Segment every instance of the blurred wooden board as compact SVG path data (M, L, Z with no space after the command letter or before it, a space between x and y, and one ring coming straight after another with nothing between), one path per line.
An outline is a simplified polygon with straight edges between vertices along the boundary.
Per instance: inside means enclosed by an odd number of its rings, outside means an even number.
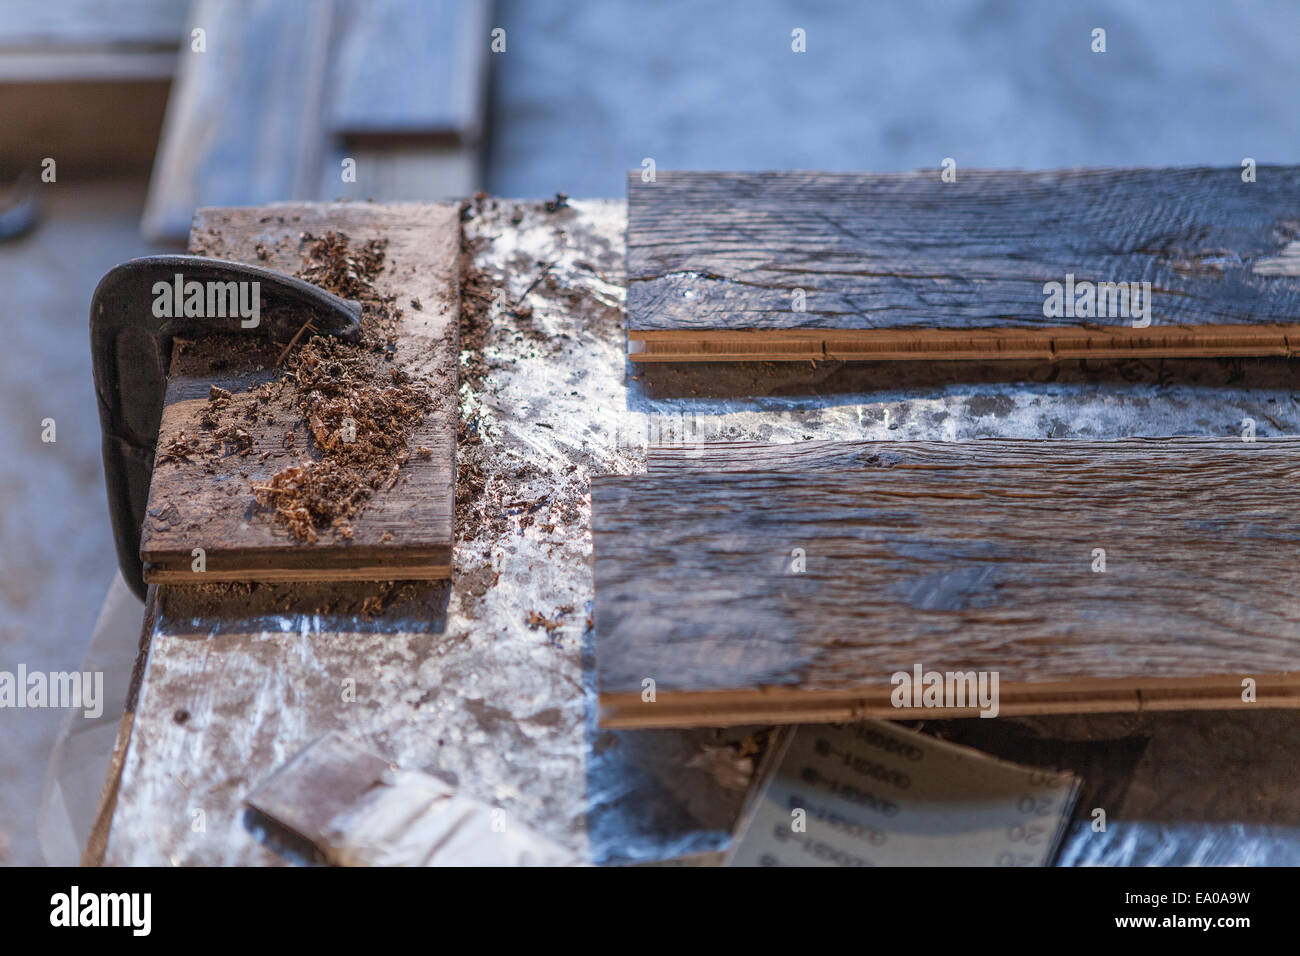
M291 0L269 3L256 0L195 0L188 26L205 30L206 52L194 51L188 35L182 45L142 222L144 236L153 240L180 239L187 235L197 206L239 205L315 198L325 144L322 129L335 3Z
M899 671L998 672L1003 715L1300 705L1299 522L1289 492L1300 477L1300 443L1174 440L1130 442L824 443L737 448L738 470L720 470L726 447L655 450L647 477L597 477L592 486L596 597L594 614L602 724L613 727L694 726L913 717L918 711L893 707L891 675ZM921 716L974 716L970 707L922 711ZM1257 680L1257 704L1241 699L1245 677ZM646 678L655 681L655 702L643 700ZM1105 549L1106 570L1095 572L1096 549ZM796 549L803 549L804 571L795 571Z
M461 199L477 189L490 38L487 0L340 0L264 2L260 0L196 0L188 26L206 30L206 52L194 52L186 28L141 228L148 239L179 240L187 235L194 208L308 199L417 200Z
M424 201L457 200L473 194L480 182L479 149L475 146L456 143L424 142L416 140L388 141L364 139L335 145L323 165L318 193L322 199L381 201ZM340 177L341 161L348 158L355 160L356 182L342 183Z
M59 180L147 177L152 166L190 0L132 0L111 4L80 0L57 3L7 3L0 19L0 129L4 130L2 175L6 182L26 166L34 175L44 171L43 159L55 158Z
M351 138L366 136L441 137L454 142L473 143L481 134L489 55L488 3L484 0L347 0L339 6L338 51L334 62L328 124L332 132Z
M396 294L401 313L394 361L428 382L435 403L410 438L410 448L428 447L432 456L405 463L397 486L376 492L352 523L351 541L326 531L317 542L301 542L267 513L256 513L251 487L310 456L311 441L296 409L272 405L257 423L243 423L254 441L249 454L186 463L161 460L170 441L181 434L204 436L200 420L212 384L236 393L272 377L279 346L211 359L178 349L173 360L141 548L146 580L153 582L402 580L446 578L450 572L454 490L459 298L460 225L458 204L364 205L349 204L279 204L252 208L199 210L191 242L192 251L257 264L292 274L303 265L303 232L321 236L331 229L348 234L354 247L374 238L388 239L386 266L378 284L381 292ZM206 571L192 571L192 548L205 549ZM294 447L286 447L283 436L291 428L295 434Z
M4 17L0 21L0 49L24 47L88 47L175 46L181 35L190 0L124 0L110 5L93 0L63 0L58 4L30 3L7 4Z
M1291 355L1300 332L1300 167L1259 167L1254 183L1243 183L1240 168L957 172L956 182L941 182L939 170L903 174L657 172L656 182L642 182L640 170L629 174L628 350L633 361L994 359L1049 360L1073 358ZM1131 317L1046 317L1044 283L1065 283L1068 274L1080 282L1151 283L1150 326L1134 328ZM802 290L804 311L796 311L796 290Z

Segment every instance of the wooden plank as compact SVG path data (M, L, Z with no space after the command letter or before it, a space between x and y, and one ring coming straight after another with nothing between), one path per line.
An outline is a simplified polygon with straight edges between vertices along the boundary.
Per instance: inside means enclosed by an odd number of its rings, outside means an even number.
M5 52L0 56L0 83L49 84L74 83L80 85L97 82L112 84L149 82L165 86L170 82L175 71L177 56L174 50L125 51L72 48L59 48L52 50ZM119 86L113 90L116 97L115 105L120 106L130 99Z
M229 206L314 198L324 142L321 126L333 20L333 3L304 0L195 0L189 25L206 30L206 52L195 52L187 41L182 48L142 223L147 239L181 239L187 234L197 206Z
M417 142L380 143L372 140L337 145L322 166L322 175L318 193L322 198L379 201L434 201L458 199L474 194L481 181L478 147L470 145ZM346 157L355 161L356 181L344 183L340 177L341 163Z
M1157 460L1182 455L1193 461L1225 451L1241 451L1245 462L1265 460L1279 464L1300 459L1300 439L1282 438L1239 443L1219 438L1174 437L1170 438L1131 438L1109 441L1014 439L991 439L962 442L926 441L812 440L800 442L684 442L649 445L645 456L648 472L668 476L694 471L713 473L772 471L803 473L838 470L877 469L960 471L971 467L1020 469L1031 473L1045 467L1085 468L1096 462L1139 470Z
M171 82L189 5L188 0L128 0L110 5L88 0L71 0L57 4L32 3L8 4L0 21L0 83L62 83ZM58 118L49 124L81 132L85 124L81 117L68 115L64 108L49 109L46 104L28 103L27 113ZM93 118L98 112L115 118L123 108L136 109L132 91L117 89L112 107L96 102L87 115ZM22 130L0 122L6 133L6 150L24 138ZM68 153L45 142L46 154L62 158ZM131 138L131 130L118 130L119 138Z
M505 839L494 823L501 811L491 804L468 798L446 779L414 770L396 767L337 729L319 738L261 783L247 799L248 807L310 846L321 862L339 866L573 866L579 859L570 851L517 824Z
M373 239L387 239L386 258L377 291L396 296L401 315L396 330L392 368L402 368L429 396L433 404L409 437L409 449L429 449L428 457L414 456L400 468L396 485L376 492L350 524L351 537L326 529L316 542L302 541L255 504L252 488L265 486L277 472L310 459L316 452L310 432L291 395L278 395L259 405L258 420L238 420L248 434L248 452L178 461L166 451L181 435L212 437L201 421L213 385L235 394L275 377L279 343L234 354L177 350L169 380L142 546L146 577L150 582L245 581L313 581L439 579L450 574L453 507L459 304L459 207L455 204L280 204L246 209L199 211L192 244L195 252L255 263L292 274L303 266L304 233L320 236L333 229L348 234L354 247ZM206 570L193 571L192 548L205 548Z
M5 17L0 18L0 50L28 47L115 46L175 46L180 37L189 5L188 0L123 0L109 5L95 0L64 0L58 4L35 3L6 4Z
M333 80L328 126L333 133L351 138L367 136L406 136L445 137L455 142L474 143L481 135L485 97L488 48L487 7L485 0L351 0L340 7L340 39Z
M656 449L648 477L606 477L593 480L597 656L602 724L614 727L692 726L916 716L916 710L893 706L891 676L899 671L998 672L1002 714L1080 713L1164 709L1300 706L1300 609L1291 598L1300 582L1300 525L1289 495L1300 475L1300 442L1131 442L821 443L782 448L742 447L734 471L708 472L726 452ZM1258 681L1258 704L1241 700L1245 676ZM655 680L656 702L642 700L646 678ZM978 708L946 708L941 716L973 716ZM796 548L804 550L804 572L792 570ZM1105 572L1093 571L1098 548L1105 550Z
M955 182L943 183L937 171L896 174L659 172L653 184L629 174L628 355L637 362L844 359L973 359L1050 360L1079 358L1291 355L1300 330L1300 167L1259 167L1256 182L1242 183L1240 168L959 172ZM1103 314L1046 316L1047 282L1067 283L1085 283L1150 283L1149 313L1106 302ZM802 290L804 310L796 311L797 290Z

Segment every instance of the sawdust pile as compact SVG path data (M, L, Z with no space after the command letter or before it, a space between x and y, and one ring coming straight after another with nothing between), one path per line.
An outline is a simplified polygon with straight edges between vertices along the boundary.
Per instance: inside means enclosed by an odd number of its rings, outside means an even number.
M308 257L298 276L342 297L362 302L361 336L356 344L314 334L310 321L286 323L299 331L288 344L259 344L233 337L211 337L185 348L212 351L211 366L218 369L225 360L218 357L238 348L250 357L264 348L268 367L276 364L281 370L276 378L237 394L213 385L199 420L204 435L178 434L162 451L158 460L191 463L235 454L247 456L256 444L246 425L277 423L273 409L286 408L306 425L311 447L299 451L296 431L286 430L281 445L301 458L252 488L256 501L299 540L315 541L326 528L349 540L352 536L351 521L377 491L393 487L401 478L401 467L413 457L429 458L429 448L409 448L412 434L434 402L429 386L413 379L394 359L400 313L392 296L381 295L374 284L385 265L387 240L371 240L352 249L347 235L333 231L320 238L304 234Z
M309 237L308 263L298 276L342 297L361 301L363 308L361 343L346 343L330 337L314 335L288 356L282 378L258 387L264 391L290 389L293 404L307 424L317 456L285 468L253 489L259 503L273 510L274 516L300 540L315 541L321 529L334 528L346 539L352 536L350 521L376 491L393 487L399 480L401 467L414 455L429 457L429 449L408 450L411 435L433 403L427 389L390 361L400 314L392 297L379 294L373 283L384 267L386 240L373 240L351 251L348 236L333 231L320 238Z

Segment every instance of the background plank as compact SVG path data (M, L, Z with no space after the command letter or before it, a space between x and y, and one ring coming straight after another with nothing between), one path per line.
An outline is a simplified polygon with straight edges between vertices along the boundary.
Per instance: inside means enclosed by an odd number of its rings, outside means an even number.
M486 0L346 0L339 8L339 39L329 106L329 127L333 132L351 137L374 135L440 136L470 144L480 138L489 45Z
M145 237L156 240L184 238L198 206L239 205L315 198L324 146L322 122L334 10L333 0L195 0L181 53L142 222ZM188 30L199 26L206 31L206 53L192 50Z
M999 671L1005 713L1086 712L1168 706L1240 706L1241 676L1259 680L1261 705L1300 704L1300 610L1290 596L1300 584L1300 526L1289 497L1300 470L1297 442L1222 443L1184 441L1160 450L1156 442L1123 442L1111 453L1101 443L892 443L896 461L864 442L856 449L785 455L783 470L707 474L686 456L653 458L651 476L593 481L597 654L603 721L610 726L657 726L900 715L889 703L890 674L921 664L925 670ZM642 680L654 678L660 699L653 705L641 702ZM793 549L806 551L806 572L791 572ZM1106 573L1091 571L1096 547L1106 550ZM752 448L742 455L750 469L758 459ZM833 467L815 465L820 453Z
M896 174L659 172L655 183L642 183L638 170L629 177L628 304L632 359L641 361L832 357L913 358L1054 358L1071 356L1288 354L1300 328L1300 272L1294 266L1300 227L1300 167L1260 167L1256 183L1242 183L1240 168L1025 171L958 171L957 182L943 183L937 171ZM1154 293L1150 328L1134 330L1129 319L1045 318L1043 283L1065 280L1070 273L1079 281L1150 282ZM793 311L795 289L806 293L806 311Z
M296 409L272 405L257 423L244 423L253 440L251 453L185 463L160 460L170 441L181 434L209 436L198 422L213 383L234 393L272 377L279 346L220 357L218 365L178 350L169 381L142 544L148 581L262 580L267 581L434 579L449 574L454 488L459 296L459 213L457 204L362 205L358 204L281 204L245 209L199 211L191 244L195 252L255 263L291 273L303 266L304 232L321 236L331 228L348 234L354 247L376 237L388 239L386 266L378 285L380 293L396 294L401 311L394 362L427 387L435 403L409 439L412 451L422 445L433 452L426 460L414 457L401 469L402 480L391 490L376 492L352 522L351 541L326 532L317 543L300 543L268 514L255 514L251 487L310 455L311 441ZM190 570L192 548L204 547L208 569L200 574ZM297 436L289 449L282 439L291 428ZM421 300L419 311L410 306L411 299Z

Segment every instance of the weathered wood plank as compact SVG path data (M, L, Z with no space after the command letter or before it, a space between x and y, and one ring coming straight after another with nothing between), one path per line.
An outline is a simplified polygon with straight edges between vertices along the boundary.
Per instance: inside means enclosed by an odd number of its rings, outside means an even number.
M413 456L400 470L397 484L374 494L350 524L351 538L327 531L315 542L302 542L256 506L252 490L283 469L310 459L315 453L311 433L289 396L276 396L260 406L257 421L239 419L248 436L248 451L181 461L167 455L169 446L182 435L210 438L201 421L212 385L237 393L274 377L279 344L218 356L179 349L173 359L141 549L147 580L155 582L438 579L450 574L453 507L459 304L459 213L457 204L283 204L245 209L199 211L191 247L197 252L254 263L290 273L303 267L304 233L320 236L333 229L347 234L355 247L372 239L387 239L385 267L378 284L379 292L396 295L400 311L392 363L421 385L433 403L409 438L410 449L427 448L428 457ZM206 569L193 571L192 549L205 549Z
M1057 467L1084 468L1095 463L1110 468L1122 466L1137 471L1182 455L1191 463L1221 453L1241 453L1243 462L1271 461L1280 464L1300 460L1300 439L1281 438L1237 443L1218 438L1176 437L1168 438L1130 438L1108 441L1009 439L956 442L924 441L811 440L800 442L683 442L649 445L646 454L647 470L653 474L672 474L693 471L720 473L775 471L809 474L818 471L887 468L902 470L948 471L995 467L1032 471Z
M600 477L593 482L597 655L603 723L610 726L689 726L753 721L798 722L863 716L900 717L890 700L891 674L914 670L998 672L1002 713L1016 714L1211 707L1300 705L1300 612L1291 596L1300 584L1300 527L1289 493L1300 473L1300 442L1182 442L1070 443L1066 442L884 443L739 450L741 469L770 461L770 470L706 473L719 464L719 452L656 451L647 478ZM1241 700L1244 677L1258 681L1258 705ZM656 702L641 699L646 678L655 680ZM1094 571L1099 549L1105 550L1105 571Z
M1026 171L960 171L955 182L942 182L937 171L899 174L659 172L653 184L632 173L629 180L628 305L629 353L634 361L865 359L1055 359L1144 355L1164 357L1290 355L1300 330L1300 271L1295 267L1300 231L1300 167L1260 167L1254 183L1243 183L1240 169L1177 169ZM1135 283L1149 293L1141 310L1108 295L1103 310L1095 287L1101 283ZM1045 283L1068 281L1078 284L1074 309L1047 316ZM1083 283L1093 284L1092 313L1084 312Z

